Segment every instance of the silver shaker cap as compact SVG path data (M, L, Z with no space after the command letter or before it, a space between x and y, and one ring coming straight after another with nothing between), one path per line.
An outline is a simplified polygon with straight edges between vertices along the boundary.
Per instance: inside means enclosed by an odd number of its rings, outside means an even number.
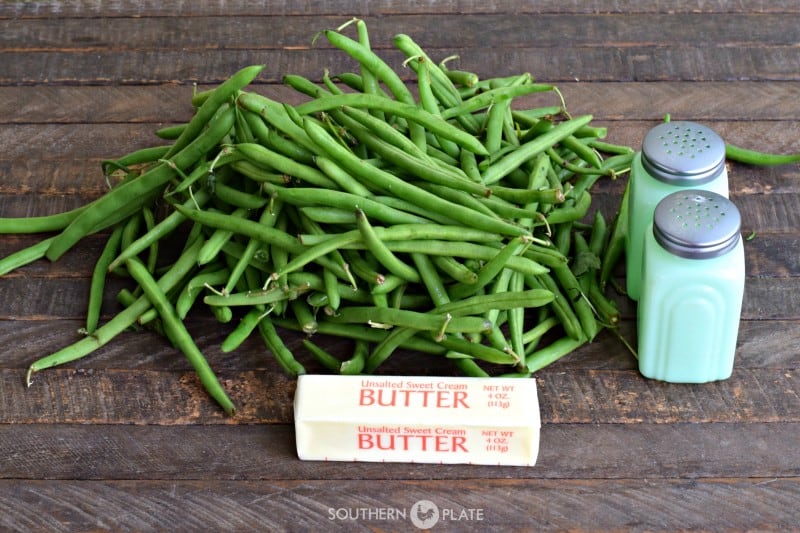
M664 123L654 127L645 136L642 147L642 164L649 175L661 181L678 186L698 186L713 180L723 171L725 163L725 144L722 138L711 129L703 125L687 121L674 121Z
M704 259L722 256L736 246L740 239L741 214L733 203L722 195L708 191L691 189L676 192L667 196L659 202L654 212L653 231L656 241L665 249L674 255L694 259Z

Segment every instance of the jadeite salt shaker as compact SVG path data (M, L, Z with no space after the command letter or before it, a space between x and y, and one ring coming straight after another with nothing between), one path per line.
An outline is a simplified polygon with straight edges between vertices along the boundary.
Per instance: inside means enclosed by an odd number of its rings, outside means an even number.
M628 199L629 219L626 241L626 282L628 295L635 300L639 299L642 275L642 250L646 228L652 221L653 211L660 200L669 194L678 190L701 188L728 197L728 178L725 163L725 144L721 137L711 129L703 125L687 121L675 121L661 124L651 129L644 138L641 150L635 155L631 171Z
M730 200L717 193L701 190L687 190L670 194L658 203L644 239L643 281L637 316L639 369L644 376L663 381L681 383L699 383L727 379L732 373L743 297L745 268L740 213Z

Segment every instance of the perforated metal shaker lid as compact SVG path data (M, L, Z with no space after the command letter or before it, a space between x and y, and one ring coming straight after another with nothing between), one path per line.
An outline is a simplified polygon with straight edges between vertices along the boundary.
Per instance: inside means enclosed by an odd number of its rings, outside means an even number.
M645 136L642 147L642 163L646 171L654 178L677 186L698 186L713 180L723 171L725 162L725 144L721 137L711 129L703 125L687 121L675 121L661 124L651 129Z
M654 212L653 231L656 241L668 251L678 256L696 259L703 259L721 256L736 246L740 239L741 215L733 202L721 195L709 191L690 189L672 193L659 202Z

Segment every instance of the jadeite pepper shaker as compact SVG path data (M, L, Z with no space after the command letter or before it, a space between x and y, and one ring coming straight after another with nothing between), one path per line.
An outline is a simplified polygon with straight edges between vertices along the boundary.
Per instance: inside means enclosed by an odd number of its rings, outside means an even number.
M711 129L703 125L686 121L675 121L661 124L651 129L644 138L642 148L634 157L629 184L629 220L626 241L626 282L628 296L637 301L641 292L642 260L642 250L646 228L652 222L653 212L659 201L673 191L702 188L728 197L728 178L725 163L725 144L721 137Z
M745 277L744 251L740 232L741 218L736 206L724 196L704 190L688 190L670 194L658 203L644 239L643 280L637 318L639 369L644 376L669 382L698 383L727 379L732 372L742 305Z

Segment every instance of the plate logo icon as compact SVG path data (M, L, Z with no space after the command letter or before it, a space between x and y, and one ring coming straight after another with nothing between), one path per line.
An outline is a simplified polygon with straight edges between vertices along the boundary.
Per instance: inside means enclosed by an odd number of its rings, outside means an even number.
M435 526L439 520L440 516L440 513L437 505L431 501L427 500L420 500L413 504L410 510L410 520L418 529L429 529Z

